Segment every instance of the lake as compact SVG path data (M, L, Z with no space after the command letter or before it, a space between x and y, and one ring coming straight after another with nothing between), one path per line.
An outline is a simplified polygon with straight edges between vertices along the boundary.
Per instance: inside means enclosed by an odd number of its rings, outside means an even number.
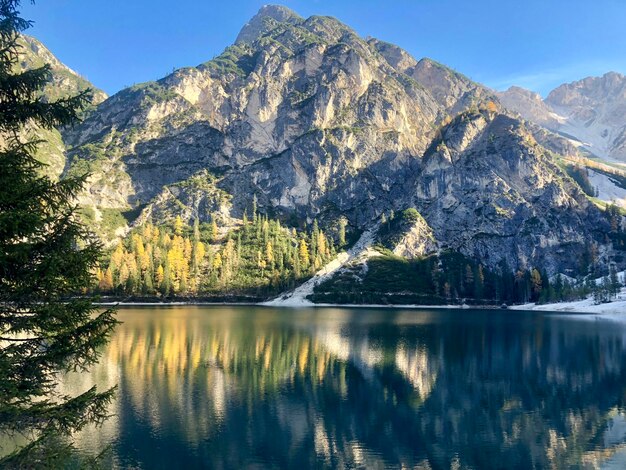
M624 468L626 461L626 324L586 317L510 311L366 309L336 308L301 309L179 306L120 309L119 319L123 321L104 352L100 364L88 374L68 376L63 386L70 393L79 393L95 382L101 389L118 384L118 394L110 410L114 414L101 429L87 429L76 437L78 447L92 451L110 445L111 463L123 468L434 468Z

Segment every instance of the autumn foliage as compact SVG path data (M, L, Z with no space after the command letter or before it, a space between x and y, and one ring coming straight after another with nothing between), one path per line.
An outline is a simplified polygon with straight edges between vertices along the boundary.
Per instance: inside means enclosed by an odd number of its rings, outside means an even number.
M172 225L155 226L150 223L134 230L113 248L106 260L96 272L99 291L106 294L125 295L169 296L176 295L246 294L264 296L290 288L311 275L329 261L336 253L334 243L314 221L310 230L301 231L283 226L279 220L272 220L265 216L254 213L251 221L244 216L242 225L220 235L217 217L213 217L210 223L194 223L193 227L188 226L178 216ZM345 224L340 224L340 235L345 238Z

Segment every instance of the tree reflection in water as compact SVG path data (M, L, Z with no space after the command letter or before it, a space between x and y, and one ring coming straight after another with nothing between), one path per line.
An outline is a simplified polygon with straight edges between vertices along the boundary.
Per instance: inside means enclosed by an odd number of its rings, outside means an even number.
M181 307L121 310L121 324L92 376L69 375L64 386L75 394L94 380L102 387L120 384L113 417L102 430L85 430L76 440L84 447L100 447L110 441L118 465L150 468L187 467L238 468L245 466L296 468L321 467L526 468L595 468L600 462L626 454L626 423L623 406L626 389L626 328L614 323L508 312L317 309L299 310L240 307Z

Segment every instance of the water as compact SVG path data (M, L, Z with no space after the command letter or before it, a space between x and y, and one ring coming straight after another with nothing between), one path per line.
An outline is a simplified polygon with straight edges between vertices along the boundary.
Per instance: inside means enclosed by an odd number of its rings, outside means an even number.
M93 451L110 443L113 463L122 468L433 468L626 468L626 324L577 317L503 311L354 309L280 309L245 307L174 307L122 309L118 317L123 321L103 355L100 365L87 375L73 375L64 385L69 393L78 393L94 382L102 388L118 384L119 390L111 411L115 414L102 429L88 429L76 437L79 447Z

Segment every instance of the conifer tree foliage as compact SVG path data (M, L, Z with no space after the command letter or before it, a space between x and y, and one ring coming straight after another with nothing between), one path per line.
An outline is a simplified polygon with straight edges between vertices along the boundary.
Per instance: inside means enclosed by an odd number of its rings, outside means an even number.
M75 297L93 284L94 273L100 254L100 245L78 221L72 200L83 184L84 177L70 178L55 183L40 173L41 164L33 157L38 142L24 142L20 136L25 125L35 124L48 129L73 123L87 102L88 93L49 102L41 98L41 89L50 77L50 68L46 66L28 71L19 71L17 37L31 24L19 16L20 0L0 0L0 438L18 434L26 445L12 449L0 449L0 467L61 467L73 448L65 437L89 423L100 423L107 415L106 407L112 396L113 390L99 391L94 387L77 396L62 396L57 391L58 376L66 371L84 369L97 360L99 347L105 344L116 323L113 311L98 312L89 299Z

